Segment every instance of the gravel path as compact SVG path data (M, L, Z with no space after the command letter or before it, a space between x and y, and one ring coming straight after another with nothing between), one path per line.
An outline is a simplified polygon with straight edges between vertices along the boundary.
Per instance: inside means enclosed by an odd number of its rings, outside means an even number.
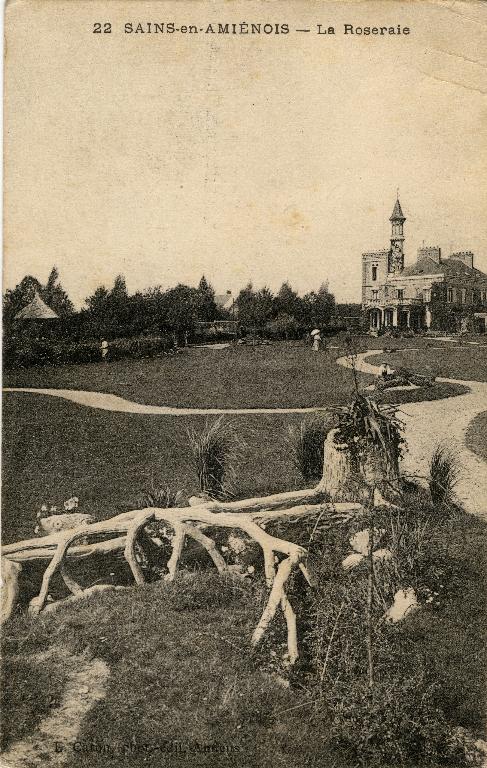
M235 415L306 413L313 413L319 410L326 410L325 406L321 408L312 407L306 408L228 408L224 409L214 408L192 408L161 406L148 405L130 401L118 396L108 393L78 390L35 388L28 387L26 388L5 388L3 392L20 392L33 393L61 398L83 406L116 412L152 415L179 416L210 415L220 415L224 414Z
M405 473L424 475L428 472L429 461L436 447L440 443L446 446L457 456L461 471L461 477L456 490L457 497L467 511L487 519L487 464L466 447L465 438L469 424L477 415L487 409L487 383L475 381L460 381L438 377L437 381L467 385L471 391L465 394L439 400L404 404L398 407L398 415L405 424L405 435L408 447L408 451L403 460L403 468ZM378 376L381 367L365 362L368 356L381 354L382 350L371 350L357 356L356 365L357 370ZM340 358L337 363L351 368L350 361L346 358Z
M72 764L73 753L72 747L78 736L84 718L93 707L105 697L109 674L109 669L105 662L100 659L91 659L61 654L59 662L65 665L68 670L66 686L60 704L39 724L35 730L24 739L13 744L2 753L3 765L7 768L32 768L44 765L60 768L68 763Z

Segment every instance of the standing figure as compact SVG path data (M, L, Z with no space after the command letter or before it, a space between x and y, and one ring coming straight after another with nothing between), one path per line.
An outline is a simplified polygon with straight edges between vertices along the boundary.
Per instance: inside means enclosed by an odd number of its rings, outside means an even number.
M316 329L311 332L311 335L313 339L313 344L312 348L315 352L319 351L320 347L322 341L319 329Z
M106 340L102 340L101 345L101 353L102 361L106 362L107 361L108 349L108 343Z

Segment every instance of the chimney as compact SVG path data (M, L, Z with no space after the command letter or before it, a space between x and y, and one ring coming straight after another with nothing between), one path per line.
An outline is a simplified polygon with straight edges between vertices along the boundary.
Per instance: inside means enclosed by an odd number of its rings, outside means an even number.
M463 262L468 267L473 269L474 254L470 251L460 252L452 253L448 258L456 260Z
M438 246L423 246L418 249L418 260L425 258L429 258L437 264L441 264L441 248Z

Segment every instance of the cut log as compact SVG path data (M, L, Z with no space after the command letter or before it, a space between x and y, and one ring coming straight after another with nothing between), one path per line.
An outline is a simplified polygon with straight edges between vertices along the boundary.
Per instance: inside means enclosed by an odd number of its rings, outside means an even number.
M332 429L327 434L324 445L322 478L317 488L332 502L341 502L352 499L362 501L364 497L362 488L363 482L352 470L350 455L345 446L337 444L336 439L339 429Z

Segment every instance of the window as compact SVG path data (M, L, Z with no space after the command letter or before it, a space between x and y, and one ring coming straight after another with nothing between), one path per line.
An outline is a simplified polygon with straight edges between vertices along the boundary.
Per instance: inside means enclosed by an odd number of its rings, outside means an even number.
M372 268L372 281L376 281L377 279L377 265L373 265Z
M404 298L404 289L398 289L397 292L397 296L398 300L403 300Z
M378 299L378 290L372 290L372 299L373 301L377 301Z
M487 291L485 290L483 291L482 292L482 301L483 303L487 302Z
M461 292L461 303L465 304L467 300L467 291L466 289L462 289Z
M423 292L423 296L424 302L429 303L431 300L431 289L425 289Z
M450 304L451 303L454 301L454 292L453 288L448 288L447 293L447 300Z

